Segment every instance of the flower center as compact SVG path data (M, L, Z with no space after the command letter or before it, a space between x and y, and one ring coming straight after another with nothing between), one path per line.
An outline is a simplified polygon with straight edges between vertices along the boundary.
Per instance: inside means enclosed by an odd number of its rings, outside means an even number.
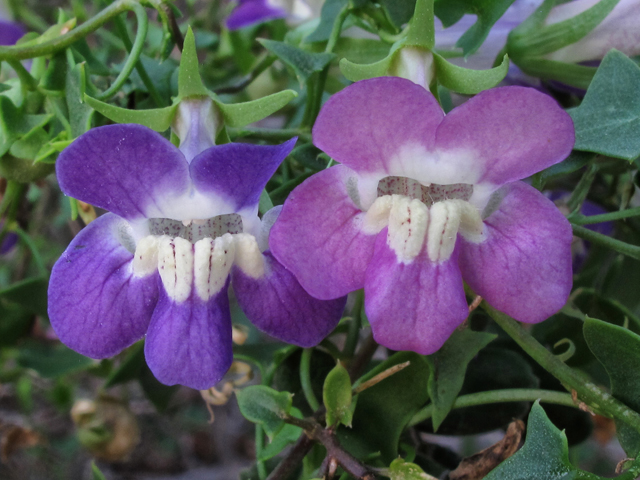
M365 233L376 234L388 226L387 244L396 253L398 260L404 263L410 263L416 258L426 244L426 250L430 260L438 263L448 260L453 252L458 232L470 241L477 242L482 241L483 223L480 214L476 208L468 202L473 192L473 186L466 184L440 185L433 184L426 186L412 179L401 177L386 177L378 183L378 196L365 215L363 225Z
M264 274L264 266L262 254L254 236L243 232L242 217L236 214L225 214L206 220L180 221L169 219L149 219L149 230L151 234L141 239L136 246L133 263L133 272L138 276L146 276L158 270L165 290L171 299L177 302L185 301L190 297L194 288L197 295L201 300L206 301L223 289L232 266L236 265L245 273L253 278L258 278Z

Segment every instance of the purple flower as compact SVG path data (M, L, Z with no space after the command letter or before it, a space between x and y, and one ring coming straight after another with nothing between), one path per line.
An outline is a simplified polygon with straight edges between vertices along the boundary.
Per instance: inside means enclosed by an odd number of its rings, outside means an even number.
M258 216L259 196L271 176L294 145L295 139L276 146L229 144L214 146L209 121L210 101L182 101L175 129L182 141L179 149L151 129L136 124L112 125L93 129L78 138L57 158L57 176L63 193L111 211L92 222L75 238L53 268L49 289L49 314L53 328L63 344L91 358L108 358L146 335L145 355L152 372L165 384L183 384L203 391L220 380L232 362L232 337L228 295L230 279L241 308L258 328L280 339L303 346L315 345L336 326L346 300L323 302L309 296L289 272L265 249L267 231L275 213L268 214L262 223Z
M292 192L271 232L270 245L274 256L291 271L310 294L321 299L333 299L364 286L365 306L376 340L389 348L429 354L439 349L452 332L469 315L462 280L495 307L523 322L540 322L561 308L567 300L572 285L570 224L548 198L520 180L564 159L575 144L572 119L549 97L533 89L514 86L486 90L445 116L435 98L425 89L403 78L382 77L355 83L333 96L324 106L313 129L314 143L341 164L311 177Z
M6 20L0 19L0 45L5 46L14 45L26 32L24 28L20 24Z
M227 19L226 23L228 30L233 30L280 18L289 18L294 20L303 21L319 15L322 2L317 0L239 0L238 4Z

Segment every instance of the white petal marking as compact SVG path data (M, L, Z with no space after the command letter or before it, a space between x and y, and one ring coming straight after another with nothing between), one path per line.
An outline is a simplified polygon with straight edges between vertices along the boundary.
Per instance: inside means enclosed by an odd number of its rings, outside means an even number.
M362 226L363 233L372 235L381 232L389 223L389 216L391 211L393 200L392 195L385 195L377 198L365 214Z
M141 239L138 243L136 247L132 266L134 275L137 277L145 277L157 271L158 267L158 243L159 237L153 235L149 235Z
M262 277L265 271L263 256L261 252L255 237L249 234L242 233L234 235L235 247L236 247L235 264L247 275L255 279Z
M392 205L389 217L389 226L387 238L387 243L391 249L393 249L399 261L403 263L410 263L421 252L430 222L429 214L429 210L421 201L397 195L392 195Z
M190 295L193 281L193 245L189 241L179 237L173 238L166 236L159 237L158 260L158 265L159 271L165 290L171 299L177 302L182 302L188 299Z
M460 206L454 201L443 201L435 204L431 207L430 212L431 220L428 231L427 250L429 259L434 262L442 262L449 259L455 247L456 239L461 217Z

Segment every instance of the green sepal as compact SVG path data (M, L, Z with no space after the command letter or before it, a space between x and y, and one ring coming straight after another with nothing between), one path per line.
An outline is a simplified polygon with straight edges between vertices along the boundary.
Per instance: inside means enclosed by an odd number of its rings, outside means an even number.
M640 369L640 336L625 328L598 320L587 317L583 329L584 337L590 350L605 368L610 378L611 384L611 394L631 408L637 411L640 410L640 377L638 373ZM640 452L640 433L620 421L616 420L617 435L621 445L629 457L636 457Z
M441 56L434 52L433 55L436 68L436 76L439 83L450 90L459 93L472 95L496 86L504 79L508 72L509 64L509 59L507 55L504 56L502 62L499 66L486 70L476 70L464 68L450 63Z
M535 16L535 22L523 23L524 29L517 28L509 34L507 45L508 51L515 56L525 55L533 57L542 56L561 49L578 41L587 35L604 20L620 0L602 0L590 8L569 19L543 27L539 14Z
M250 421L254 423L261 424L270 440L284 427L284 417L290 413L292 406L292 395L288 392L279 392L269 387L261 385L250 386L236 392L237 399L240 410L243 416Z
M421 47L430 50L434 49L435 41L434 12L434 0L417 0L413 17L409 23L409 30L404 45Z
M353 82L383 76L387 74L397 53L403 45L403 40L394 44L386 57L374 63L368 64L356 64L344 58L340 60L339 67L342 73L347 79Z
M327 426L334 426L340 423L348 427L351 426L353 414L351 410L352 398L352 387L350 378L348 372L340 362L330 371L325 380L323 387L323 403L326 409L326 420Z
M166 131L170 127L178 107L178 104L163 108L157 109L133 110L126 109L109 104L96 99L85 94L84 101L95 110L116 123L134 123L143 125L155 131L160 132Z
M199 71L199 65L194 34L189 26L185 37L179 69L178 76L178 97L181 99L196 96L210 96L209 92L205 87L202 81Z
M640 156L640 93L638 89L640 82L640 67L632 60L618 50L611 50L604 58L595 75L580 106L569 112L574 122L576 133L576 141L575 150L588 151L631 161Z
M265 48L275 55L282 61L293 69L301 85L304 85L312 74L321 71L335 59L336 55L332 53L319 53L309 52L285 43L277 41L264 39L258 39L258 42L262 44Z
M235 104L225 104L215 97L212 99L222 114L226 125L230 127L241 127L265 118L283 107L298 95L294 90L286 90L259 99L247 102Z
M263 189L260 196L259 203L259 212L262 216L263 215L274 207L273 203L266 189Z

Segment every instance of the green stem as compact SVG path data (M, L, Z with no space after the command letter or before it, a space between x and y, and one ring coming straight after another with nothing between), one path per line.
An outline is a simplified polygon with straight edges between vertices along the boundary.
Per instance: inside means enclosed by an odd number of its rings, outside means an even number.
M138 54L138 58L135 67L143 83L151 96L158 107L163 107L168 105L168 103L164 102L148 74ZM119 34L127 50L131 54L133 51L133 47L124 21L121 16L117 16L114 20ZM148 23L148 19L142 7L138 7L136 10L136 14L138 17L138 9L142 10L142 14L144 17L144 22ZM139 28L136 37L136 43L140 34ZM141 20L139 16L137 19L139 27ZM146 33L141 43L143 44L146 37Z
M512 337L516 343L536 361L542 367L557 378L568 390L576 392L578 399L595 411L609 417L625 422L640 433L640 414L632 410L595 384L585 380L584 376L568 366L550 352L532 336L515 320L507 315L496 310L483 301L482 307L504 331Z
M309 405L313 411L317 411L320 406L312 388L310 376L310 360L313 349L311 347L303 350L300 366L300 379L303 392L306 399Z
M312 127L319 112L322 101L322 96L328 75L330 65L327 65L322 71L317 74L312 75L307 83L307 99L305 108L304 117L301 124L307 127ZM325 53L332 53L342 32L342 25L350 13L350 9L349 5L345 5L341 10L335 20L325 49Z
M623 219L638 216L640 216L640 207L639 207L603 214L589 216L575 215L569 217L570 222L575 225L583 225L594 224Z
M34 261L39 272L43 276L48 276L49 273L40 254L37 249L35 245L29 236L26 232L19 228L13 228L12 231L18 235L21 241L23 241L31 253Z
M267 474L266 467L264 461L260 460L261 455L264 445L264 434L262 426L256 423L255 430L255 444L256 462L256 466L258 474L260 480L266 480Z
M0 60L21 60L48 55L64 49L96 30L105 23L115 16L125 11L133 9L138 3L132 0L118 0L113 3L86 22L67 33L57 38L40 44L24 46L0 47Z
M352 311L352 319L349 325L349 329L347 335L347 337L343 351L343 356L346 358L353 358L359 338L361 323L362 308L364 301L364 294L362 289L357 292L357 299Z
M591 230L587 228L578 225L572 224L572 227L574 235L586 240L606 247L635 259L640 259L640 246L632 245Z
M38 83L36 79L29 73L19 61L12 59L7 59L7 63L11 66L18 76L21 82L26 89L30 91L33 91L37 89Z
M145 10L137 3L132 6L137 20L137 30L135 40L128 57L119 75L110 87L104 92L95 96L98 100L105 101L117 93L130 76L132 71L138 63L146 38L148 27L148 19ZM124 34L127 40L122 39L127 49L127 45L128 35L125 28Z
M570 211L574 212L578 210L584 201L593 182L596 174L598 170L598 166L595 164L591 164L587 169L578 183L567 203Z
M578 406L572 399L570 394L556 391L532 389L504 389L499 390L480 392L461 396L456 399L452 408L455 409L486 404L529 401L539 400L545 403L550 403L578 408ZM433 414L433 404L429 404L417 412L408 423L410 427L430 418Z

